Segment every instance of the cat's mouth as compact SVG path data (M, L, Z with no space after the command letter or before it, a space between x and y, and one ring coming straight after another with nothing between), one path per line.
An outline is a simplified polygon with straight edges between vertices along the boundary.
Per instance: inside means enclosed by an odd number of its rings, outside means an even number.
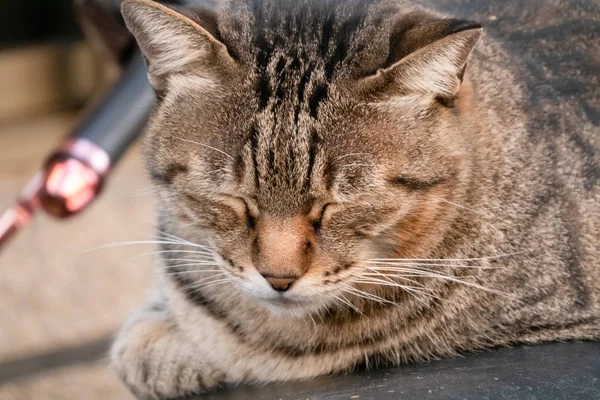
M291 312L296 312L305 308L311 308L314 304L314 298L295 293L286 292L280 293L270 291L264 295L253 296L260 305L271 310Z
M332 297L330 290L326 291L317 283L321 282L313 276L304 276L296 280L283 290L277 290L274 284L258 273L252 273L252 271L245 271L245 274L236 274L232 282L236 288L245 296L253 301L258 306L276 314L286 314L292 316L301 316L321 309L330 305Z

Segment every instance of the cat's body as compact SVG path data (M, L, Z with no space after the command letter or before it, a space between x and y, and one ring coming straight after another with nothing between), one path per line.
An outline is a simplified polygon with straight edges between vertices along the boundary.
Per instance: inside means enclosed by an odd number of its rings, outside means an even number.
M221 385L302 379L368 366L419 361L484 347L549 340L600 339L600 190L593 167L600 163L598 128L586 123L580 132L547 132L551 140L531 134L523 105L526 94L510 68L511 60L493 40L485 37L474 49L463 80L464 63L479 37L478 27L464 23L446 24L420 14L408 14L416 8L401 1L367 8L369 2L323 3L308 1L255 4L254 12L237 0L214 15L205 11L192 17L205 29L189 33L191 20L145 1L127 1L124 15L149 59L150 79L162 99L147 132L146 153L151 171L160 186L159 228L162 253L156 262L161 294L132 318L121 332L112 351L113 363L129 387L140 396L170 397L209 390ZM450 69L431 64L446 61ZM297 16L284 24L285 14ZM204 37L196 44L190 34Z

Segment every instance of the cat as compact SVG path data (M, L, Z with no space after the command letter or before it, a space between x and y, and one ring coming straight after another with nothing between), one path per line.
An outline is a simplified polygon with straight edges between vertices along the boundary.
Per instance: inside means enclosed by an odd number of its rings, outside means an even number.
M486 347L556 340L600 339L600 193L595 176L584 173L587 165L599 163L598 130L585 128L579 136L593 152L578 151L569 132L547 132L545 141L531 135L522 105L525 95L506 52L476 22L446 18L405 0L225 0L208 7L167 7L149 0L124 0L121 10L147 61L149 79L159 101L145 132L144 156L158 191L157 242L160 250L155 265L158 281L155 297L129 319L117 337L111 351L112 365L125 383L139 398L168 398L204 392L231 385L305 379L354 369L423 361Z

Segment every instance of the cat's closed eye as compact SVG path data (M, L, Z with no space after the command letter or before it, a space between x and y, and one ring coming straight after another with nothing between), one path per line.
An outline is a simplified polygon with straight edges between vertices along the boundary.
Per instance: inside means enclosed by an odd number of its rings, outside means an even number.
M259 216L259 212L258 208L251 200L241 196L223 195L219 196L222 201L234 210L241 220L245 222L246 226L249 231L255 229L258 216Z
M245 213L246 225L249 231L250 230L254 230L256 226L256 221L258 214L257 212L252 209L254 208L250 206L247 200L240 198L243 201L245 209L244 211Z
M317 232L322 228L323 221L326 216L327 212L332 210L333 203L326 203L318 206L317 207L313 207L313 209L309 215L309 218L312 224L314 230Z

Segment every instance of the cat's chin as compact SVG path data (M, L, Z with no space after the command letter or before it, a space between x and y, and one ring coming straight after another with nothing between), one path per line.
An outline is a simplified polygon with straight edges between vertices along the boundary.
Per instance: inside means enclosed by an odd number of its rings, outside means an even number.
M299 318L303 318L309 315L317 312L322 308L322 304L320 305L314 302L308 300L292 299L282 296L269 299L259 299L258 302L260 306L275 316L281 316Z

